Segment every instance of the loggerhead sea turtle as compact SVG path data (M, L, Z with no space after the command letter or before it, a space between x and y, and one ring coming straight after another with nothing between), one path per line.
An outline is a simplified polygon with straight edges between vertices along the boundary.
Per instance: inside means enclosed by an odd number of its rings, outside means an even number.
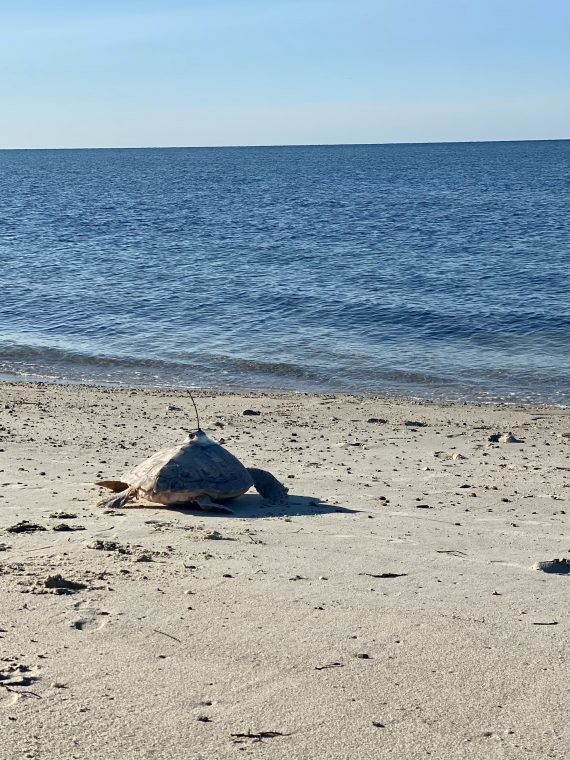
M203 509L213 509L217 511L232 512L229 508L215 503L219 500L224 501L242 495L253 486L272 505L282 505L286 503L288 489L269 472L256 468L247 468L232 454L222 446L211 439L200 429L198 420L198 430L188 435L182 445L159 451L134 468L123 473L120 480L98 480L97 485L111 489L116 494L103 498L97 505L108 508L121 507L130 499L140 498L166 505L194 504Z

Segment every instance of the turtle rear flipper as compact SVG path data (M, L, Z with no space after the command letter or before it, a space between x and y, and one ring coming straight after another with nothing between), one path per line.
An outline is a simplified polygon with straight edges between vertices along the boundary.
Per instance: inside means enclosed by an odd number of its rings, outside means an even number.
M247 468L253 480L254 486L258 493L272 505L277 506L282 506L287 503L288 495L288 489L274 476L269 472L265 470L257 468Z
M137 486L127 486L127 488L114 495L105 497L96 503L98 507L107 508L120 508L129 500L134 497L137 491Z
M107 488L112 491L117 493L129 488L129 484L125 482L118 480L101 480L94 483L98 486Z

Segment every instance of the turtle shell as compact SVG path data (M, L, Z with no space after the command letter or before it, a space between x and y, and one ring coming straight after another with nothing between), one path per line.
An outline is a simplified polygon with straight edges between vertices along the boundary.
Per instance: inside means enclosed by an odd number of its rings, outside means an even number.
M236 457L201 431L199 431L180 446L159 451L133 469L127 471L121 476L121 480L138 488L141 495L151 500L167 504L185 502L201 495L206 495L214 499L232 498L246 492L254 484L250 473Z

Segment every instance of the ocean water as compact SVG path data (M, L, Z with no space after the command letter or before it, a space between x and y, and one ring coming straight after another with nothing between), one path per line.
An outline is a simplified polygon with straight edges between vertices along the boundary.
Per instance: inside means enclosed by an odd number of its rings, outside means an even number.
M0 151L0 376L7 378L161 386L294 389L299 391L386 392L423 397L570 403L570 141L251 148Z

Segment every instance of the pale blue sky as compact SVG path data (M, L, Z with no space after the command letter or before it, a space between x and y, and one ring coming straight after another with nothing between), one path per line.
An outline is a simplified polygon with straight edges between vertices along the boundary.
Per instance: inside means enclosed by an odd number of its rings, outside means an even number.
M23 0L0 0L0 147L46 147L295 144L302 143L358 143L570 138L570 0L263 0Z

